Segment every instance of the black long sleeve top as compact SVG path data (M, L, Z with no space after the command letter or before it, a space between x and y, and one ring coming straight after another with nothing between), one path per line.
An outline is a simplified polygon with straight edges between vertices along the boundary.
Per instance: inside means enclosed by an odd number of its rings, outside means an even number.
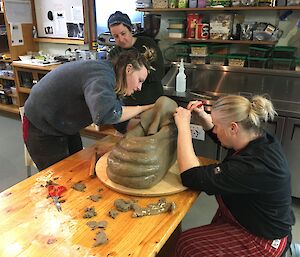
M268 239L275 239L282 238L290 233L293 222L293 214L291 206L291 190L290 181L291 177L288 165L280 144L274 137L266 133L262 136L252 141L243 149L237 153L230 149L226 157L221 163L206 166L194 167L182 173L181 177L183 185L195 190L203 191L210 195L215 194L220 194L227 207L240 224L253 234Z

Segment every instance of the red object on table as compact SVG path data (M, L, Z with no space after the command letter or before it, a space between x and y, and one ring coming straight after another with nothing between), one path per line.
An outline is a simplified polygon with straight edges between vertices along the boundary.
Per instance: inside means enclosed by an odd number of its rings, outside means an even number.
M66 187L62 186L49 185L47 188L48 188L48 193L51 198L52 198L55 205L58 211L62 211L61 205L58 199L59 199L59 198L64 191L66 191Z

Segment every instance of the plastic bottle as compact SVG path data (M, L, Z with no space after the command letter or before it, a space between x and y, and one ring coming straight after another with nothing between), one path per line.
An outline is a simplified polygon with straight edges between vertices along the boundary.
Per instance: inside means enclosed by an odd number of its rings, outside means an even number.
M179 70L179 71L176 77L176 91L179 92L185 92L186 90L186 75L184 71L185 70L184 66L183 59L181 59Z

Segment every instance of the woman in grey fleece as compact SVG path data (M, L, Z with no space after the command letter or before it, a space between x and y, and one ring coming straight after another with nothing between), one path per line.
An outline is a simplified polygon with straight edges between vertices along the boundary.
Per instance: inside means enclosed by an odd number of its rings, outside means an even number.
M141 89L142 83L146 80L150 67L146 58L135 50L131 50L123 53L113 63L106 60L95 60L77 61L68 63L61 65L42 78L32 89L29 97L25 103L25 114L23 122L23 138L31 157L40 171L82 149L82 144L79 132L80 130L93 123L97 125L106 124L113 124L125 121L132 118L146 110L150 109L154 105L132 106L123 106L118 96L128 96Z

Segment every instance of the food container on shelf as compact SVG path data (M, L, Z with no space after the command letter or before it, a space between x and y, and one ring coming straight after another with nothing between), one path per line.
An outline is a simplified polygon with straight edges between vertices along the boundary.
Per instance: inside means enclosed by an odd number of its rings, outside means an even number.
M218 65L222 66L226 64L226 61L227 55L211 54L209 54L209 63L212 65Z
M206 64L206 62L207 56L204 56L191 54L189 55L190 57L192 65L193 64Z
M264 58L269 57L270 53L272 49L272 47L256 46L250 46L249 49L249 56L254 57L260 57Z
M191 54L201 56L207 56L208 54L208 48L207 44L191 44Z
M267 68L267 66L268 58L258 57L253 57L249 56L247 60L248 60L248 67L259 68Z
M243 55L234 54L230 54L229 56L228 54L228 66L243 67L245 66L245 62L247 58L247 56Z
M196 34L196 28L197 24L198 24L202 22L202 15L200 15L197 13L190 13L188 14L187 15L187 20L186 33L186 37L189 38L195 38Z
M190 46L188 44L184 43L178 43L173 45L174 49L175 50L177 54L189 54L190 52Z
M169 0L168 3L168 7L171 8L177 8L178 6L178 1L176 0Z
M291 70L293 62L293 59L289 58L272 58L271 61L272 67L273 69L284 70Z
M293 58L295 53L297 49L296 47L284 46L277 46L272 49L272 57L275 58Z
M300 58L296 58L295 61L295 71L300 71Z
M229 39L229 38L232 33L233 14L211 14L210 17L210 39L214 39L225 40Z
M209 47L209 52L210 54L225 55L229 54L230 46L229 44L210 44Z
M185 34L185 30L183 29L176 29L168 28L168 34L169 38L184 38Z
M175 18L173 19L168 19L169 24L169 28L172 29L185 29L185 19L181 18L175 19Z
M152 7L155 8L168 8L168 0L152 0Z

